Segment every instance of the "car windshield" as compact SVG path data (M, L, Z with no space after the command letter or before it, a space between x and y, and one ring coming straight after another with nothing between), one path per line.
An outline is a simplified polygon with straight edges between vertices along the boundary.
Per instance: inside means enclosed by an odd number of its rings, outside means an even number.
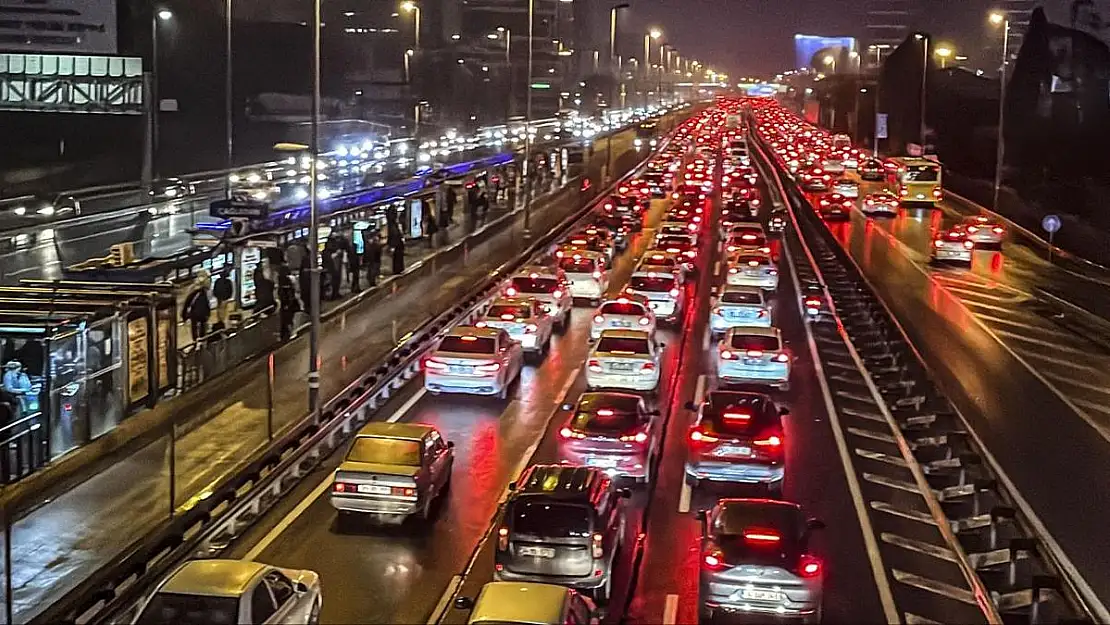
M487 314L488 318L504 319L506 320L520 318L526 319L531 317L531 310L529 306L523 305L492 305Z
M595 268L595 260L586 258L564 258L560 263L560 267L565 271L569 273L592 273Z
M233 597L225 597L159 592L154 595L138 619L139 624L162 625L170 623L177 625L235 625L238 621L238 599Z
M439 351L472 354L491 354L495 352L496 341L491 337L461 336L447 336L440 342Z
M769 351L777 351L779 348L779 339L775 336L737 334L733 336L730 345L733 349L746 350Z
M532 536L557 538L586 537L590 532L590 510L584 506L562 503L518 501L514 507L512 526L514 533Z
M518 292L529 293L551 293L558 289L558 280L550 277L517 277L512 280L512 285Z
M630 280L628 287L636 291L657 292L665 292L669 291L675 287L675 278L672 276L633 276Z
M728 304L741 304L762 305L762 297L759 293L752 291L727 291L721 295L721 302Z
M923 166L908 166L903 177L906 182L937 182L939 175L939 168L932 166L923 165Z
M625 303L617 302L604 303L600 309L600 314L617 315L642 315L645 311L643 305L636 302L627 302Z
M610 336L601 338L597 347L597 352L608 353L615 353L638 354L645 355L650 352L647 338L615 337Z
M421 446L419 441L408 439L398 439L392 438L359 436L354 442L347 455L346 460L353 462L411 466L421 466Z

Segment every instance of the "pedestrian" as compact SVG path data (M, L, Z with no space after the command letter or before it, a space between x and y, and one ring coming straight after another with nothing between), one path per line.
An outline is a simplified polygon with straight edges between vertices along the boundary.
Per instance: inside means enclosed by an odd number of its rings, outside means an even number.
M360 291L360 280L359 275L361 268L361 260L352 240L343 236L343 245L346 256L346 266L349 278L351 293L353 294Z
M4 389L16 399L17 414L13 415L13 420L18 420L26 410L27 400L33 389L29 377L23 370L23 364L16 359L5 363L2 381Z
M369 238L366 244L365 255L367 270L367 279L370 287L376 287L381 270L383 250L379 234L376 230Z
M273 314L276 302L275 297L275 286L274 282L271 278L268 261L264 259L254 268L253 277L255 289L255 301L254 310L255 314L266 315Z
M469 183L466 188L466 208L471 226L477 222L478 215L477 211L478 207L477 205L478 199L477 189L475 183Z
M229 276L230 272L225 271L220 273L213 285L213 296L217 299L216 320L215 328L223 329L229 327L230 309L233 304L234 292L234 286Z
M394 246L392 250L392 270L394 275L401 275L404 271L404 264L405 246L403 240L398 240L397 245Z
M430 244L434 247L435 243L435 235L439 228L438 220L435 215L435 204L429 201L425 201L423 211L423 220L424 232Z
M447 186L445 197L445 215L447 224L450 224L454 222L453 215L456 204L458 199L455 191L453 187L447 184ZM446 224L442 224L446 229Z
M190 321L190 332L193 342L199 341L207 332L207 326L211 312L211 306L207 286L207 274L203 273L198 278L195 288L187 295L182 307L183 319Z
M291 337L293 323L296 315L300 308L290 272L287 267L282 266L278 272L277 286L280 321L280 334L282 342L287 342Z
M334 300L340 298L339 287L341 273L338 244L330 237L326 244L322 256L322 265L327 281L327 287L323 291L326 299Z
M386 214L387 238L387 243L391 249L392 248L396 247L403 239L399 225L398 224L395 210L389 209Z
M479 219L483 224L485 222L489 208L489 199L486 190L482 189L479 193L477 200L479 217Z

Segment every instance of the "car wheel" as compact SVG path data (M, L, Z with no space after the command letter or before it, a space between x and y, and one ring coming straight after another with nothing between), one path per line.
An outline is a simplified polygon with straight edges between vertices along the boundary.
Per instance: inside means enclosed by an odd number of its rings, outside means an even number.
M803 623L815 625L821 623L823 615L823 605L819 604L814 612L803 619Z
M783 499L783 494L784 480L780 480L780 481L769 483L767 487L769 497L772 499Z
M594 590L592 594L595 602L599 606L604 606L608 604L611 596L612 576L611 570L609 575L607 575L605 584Z
M313 603L310 612L307 623L310 625L319 625L320 619L321 603L319 599L315 599Z

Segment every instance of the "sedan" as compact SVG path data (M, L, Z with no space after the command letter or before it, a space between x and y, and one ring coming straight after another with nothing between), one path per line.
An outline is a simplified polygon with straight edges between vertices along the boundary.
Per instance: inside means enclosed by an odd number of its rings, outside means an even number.
M612 329L643 329L654 335L656 324L656 318L646 298L633 294L625 294L602 303L594 317L590 332L591 340L598 340L604 331Z
M834 182L832 191L840 194L845 197L850 198L859 198L859 184L853 180L846 178L840 178Z
M583 394L569 419L560 430L559 451L560 462L566 464L597 467L613 477L628 477L643 483L647 481L656 455L659 436L654 417L660 415L657 410L649 411L642 397L635 394L612 392L589 392Z
M972 265L975 244L968 236L966 230L959 226L939 233L934 240L931 249L930 261L934 263L947 262L956 262L968 265Z
M882 191L866 195L861 205L861 210L865 215L872 216L893 216L897 215L899 208L899 199L897 195L889 191Z
M770 255L761 253L755 254L741 254L731 258L727 268L726 281L728 285L749 286L755 286L767 290L777 290L779 279L778 271Z
M495 328L457 327L441 340L439 344L424 361L425 375L425 388L434 395L442 392L494 395L506 400L510 388L520 375L523 363L523 350L520 343L512 340L506 330Z
M792 358L783 345L780 331L773 327L735 327L728 330L723 340L719 343L717 353L717 377L722 383L729 384L743 383L773 386L783 390L788 389L791 370Z
M764 486L772 496L780 496L785 476L785 437L782 418L789 411L777 407L770 397L761 393L716 390L709 392L704 402L699 406L691 402L685 406L698 414L687 436L688 451L685 472L687 482L695 486L703 480Z
M820 198L817 203L818 212L821 218L827 220L834 219L845 220L850 218L851 212L854 205L852 200L838 193L830 193Z
M698 512L701 525L698 613L703 620L710 620L718 613L740 614L757 618L793 618L808 623L820 623L822 610L824 566L821 560L810 553L809 544L812 532L826 527L819 520L806 518L799 504L767 499L726 498L719 501L712 510Z
M979 246L988 247L1001 247L1004 239L1005 227L1000 220L984 215L978 215L965 218L964 225L969 239Z
M718 296L714 299L710 314L710 329L716 335L721 336L732 327L771 327L771 312L770 307L764 296L763 290L757 287L725 285Z
M588 389L623 389L654 393L659 386L661 350L650 333L642 330L606 330L601 333L598 343L591 349L587 361L586 382Z
M531 355L541 361L549 349L552 335L554 331L554 319L546 313L543 303L532 297L500 297L487 310L484 318L474 323L477 328L497 328L505 330L512 339L519 342L526 355Z

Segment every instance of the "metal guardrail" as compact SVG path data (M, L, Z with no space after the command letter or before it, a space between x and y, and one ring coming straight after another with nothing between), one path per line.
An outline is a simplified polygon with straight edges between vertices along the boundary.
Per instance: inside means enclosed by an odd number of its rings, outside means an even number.
M883 478L893 490L917 490L928 512L924 515L903 498L892 503L871 501L872 508L890 516L934 522L946 549L938 551L933 544L883 537L886 543L928 554L957 566L969 589L967 597L928 578L905 571L891 570L896 583L927 591L942 590L965 601L973 601L985 623L1035 623L1110 622L1110 614L1064 555L969 424L934 381L927 363L853 258L842 247L799 190L783 186L780 170L757 138L763 159L775 170L774 180L791 210L796 243L802 247L814 278L809 285L821 288L831 311L808 330L830 351L838 341L843 347L837 379L846 385L857 381L864 390L858 394L838 389L838 398L856 402L853 408L840 403L840 412L884 423L891 433L880 440L897 448L897 456L857 447L856 455L877 463L903 467L912 474L912 483ZM931 622L935 620L907 613L907 622ZM879 414L871 414L861 406L873 407Z
M381 364L367 372L323 406L318 424L307 417L261 452L240 473L147 540L131 548L63 598L34 618L32 623L108 623L113 616L135 605L150 582L165 576L178 562L190 557L211 557L225 548L336 449L420 371L420 357L434 345L436 339L451 328L472 318L496 295L503 281L515 270L549 248L566 230L587 216L597 203L591 199L549 232L539 237L529 248L495 270L456 305L414 331L387 355Z
M0 427L0 477L4 484L11 484L41 468L47 463L48 432L45 427L45 417L40 410L31 414L23 416L12 422Z

